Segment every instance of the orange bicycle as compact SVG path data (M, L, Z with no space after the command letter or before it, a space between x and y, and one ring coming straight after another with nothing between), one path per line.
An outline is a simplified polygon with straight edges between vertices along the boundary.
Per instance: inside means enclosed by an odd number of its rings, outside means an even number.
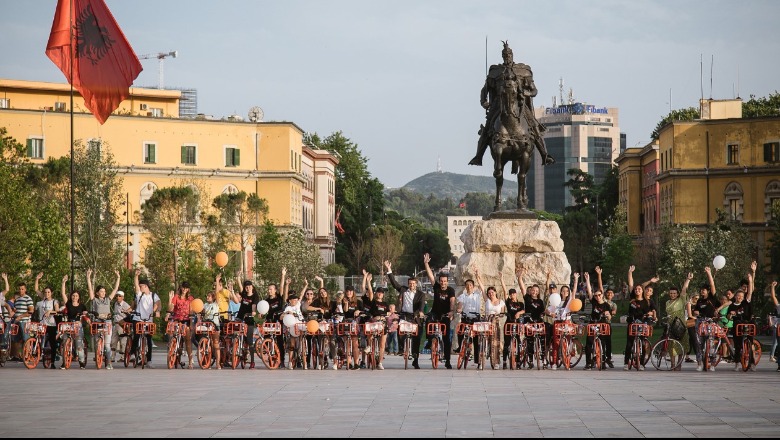
M377 368L380 362L381 357L380 346L380 341L385 329L385 325L383 321L377 321L373 322L368 322L364 324L364 333L367 339L366 344L369 349L368 356L368 367L373 370Z
M348 371L349 370L349 366L355 363L356 359L353 359L353 338L356 338L359 334L359 329L358 324L355 320L351 322L342 322L338 324L337 330L340 338L337 342L337 359L333 361L337 362L337 367L340 368L345 365Z
M168 369L180 368L184 369L184 364L181 360L182 353L183 351L182 340L186 331L187 325L178 321L168 321L166 328L166 333L170 336L167 353L167 361Z
M634 337L634 341L631 355L629 358L629 369L634 368L638 371L644 370L644 365L649 356L649 352L650 348L649 339L652 335L652 326L642 322L631 323L629 329L629 335Z
M488 338L493 335L494 331L493 323L489 321L483 321L479 322L474 322L471 327L472 334L477 338L480 350L479 358L474 360L477 362L477 368L480 370L484 370L486 355L490 349L490 345L488 342ZM495 367L492 353L489 357L491 362L491 366Z
M236 369L240 364L242 369L245 367L245 357L243 354L244 346L244 342L247 332L247 326L245 323L238 321L232 321L226 323L225 335L226 343L225 351L227 355L226 357L232 369Z
M202 369L210 369L213 358L213 354L214 348L212 344L212 338L219 333L214 323L210 321L201 321L196 324L195 329L196 335L200 336L200 339L198 343L198 363Z
M154 322L144 321L135 322L135 332L138 337L138 343L136 347L134 347L136 359L135 362L135 367L140 365L143 370L148 362L147 354L148 350L147 342L147 337L150 338L156 333L156 325Z
M404 342L403 354L404 360L404 370L408 369L408 362L412 355L412 338L418 334L419 327L417 323L404 320L399 321L398 333L399 337L403 338Z
M443 337L446 325L442 323L432 322L427 324L427 334L431 339L431 360L433 369L437 369L440 361L444 361L444 354L442 349L443 345Z
M100 321L91 323L91 333L95 338L95 355L96 367L98 370L102 368L105 363L106 356L110 356L110 353L106 353L105 346L105 339L111 330L112 326L111 322Z
M30 338L25 341L23 349L23 362L26 368L33 369L38 365L43 355L44 338L46 331L46 326L39 322L35 322L29 321L26 326L26 331L30 334ZM48 362L52 362L50 358Z
M761 355L761 346L755 339L757 329L755 324L736 324L735 329L735 335L742 338L742 347L740 359L735 359L735 362L740 362L743 371L748 371L752 365L758 365Z
M531 368L535 363L537 371L543 369L543 357L545 352L544 345L546 333L546 328L545 323L540 322L538 323L529 323L525 325L525 330L526 338L533 338L533 343L534 357L532 361L529 361ZM527 348L531 348L530 344Z
M504 327L504 332L506 336L509 336L510 342L508 352L511 370L521 369L525 363L526 357L526 347L524 339L520 336L524 334L524 324L518 322L516 323L506 323Z
M281 364L281 353L276 340L278 336L282 334L281 324L278 322L264 322L261 328L261 338L257 340L255 350L259 355L266 368L273 370L278 369Z
M562 321L554 324L554 336L559 339L558 350L556 354L555 359L551 359L551 362L555 361L557 366L562 366L567 370L569 370L577 365L581 359L583 351L581 342L576 337L580 331L578 325L570 321Z
M595 368L597 371L606 369L605 362L606 364L607 355L604 350L603 344L601 340L601 336L610 336L611 331L611 327L609 323L589 323L587 326L587 334L589 338L593 338L592 347L593 351L592 355Z

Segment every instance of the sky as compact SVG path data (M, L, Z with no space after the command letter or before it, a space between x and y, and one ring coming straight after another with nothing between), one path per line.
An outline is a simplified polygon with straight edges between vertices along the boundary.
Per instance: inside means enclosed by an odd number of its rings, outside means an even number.
M368 170L388 187L399 187L419 176L436 170L440 159L442 171L491 176L489 159L482 168L466 165L475 152L479 125L484 122L484 111L479 104L479 92L484 82L486 56L490 64L501 63L501 40L508 40L516 61L531 65L539 92L533 104L550 106L563 77L566 94L571 86L576 101L603 107L618 107L621 132L626 133L628 147L646 144L657 122L672 108L696 107L701 93L701 58L704 66L704 96L719 99L769 95L780 88L780 39L775 32L780 3L774 0L737 2L716 0L666 1L550 1L396 0L392 2L319 0L250 1L246 0L107 0L107 4L138 56L178 50L178 57L164 60L164 86L198 89L199 112L220 118L235 114L245 117L252 106L262 107L266 121L293 121L305 131L324 136L339 131L356 143L368 161ZM44 54L57 0L0 0L0 26L4 31L0 43L0 78L65 82L64 76ZM149 58L134 86L158 86L158 60Z

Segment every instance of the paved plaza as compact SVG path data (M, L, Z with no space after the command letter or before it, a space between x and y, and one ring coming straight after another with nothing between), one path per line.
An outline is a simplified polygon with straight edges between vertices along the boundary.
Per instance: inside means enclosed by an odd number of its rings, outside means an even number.
M112 371L96 371L92 362L87 370L27 370L19 363L9 363L1 371L0 436L7 437L300 437L684 437L776 437L780 432L780 372L764 358L756 372L733 372L733 364L722 364L716 373L696 373L694 364L684 364L683 372L636 371L582 371L582 364L574 371L432 370L429 362L422 363L422 370L404 371L400 356L387 358L384 371L266 371L262 366L257 370L168 371L163 365L164 352L155 352L154 370L116 368Z

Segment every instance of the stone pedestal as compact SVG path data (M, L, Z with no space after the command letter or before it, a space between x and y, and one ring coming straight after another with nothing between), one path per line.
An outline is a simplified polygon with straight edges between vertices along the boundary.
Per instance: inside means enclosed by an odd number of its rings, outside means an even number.
M494 286L501 293L501 278L508 288L519 287L515 275L515 269L519 264L527 269L523 282L528 286L535 284L542 286L545 282L547 270L551 270L551 281L559 286L570 283L571 267L563 251L564 245L557 222L532 219L491 219L473 223L461 235L466 252L459 258L456 267L457 290L461 292L466 279L476 279L474 269L479 269L485 287Z

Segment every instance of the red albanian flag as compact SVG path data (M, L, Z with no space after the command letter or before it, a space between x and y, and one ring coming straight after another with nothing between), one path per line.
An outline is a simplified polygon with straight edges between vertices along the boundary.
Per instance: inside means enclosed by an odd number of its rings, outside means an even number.
M59 67L69 81L85 100L85 104L102 125L129 93L129 87L142 70L139 60L103 0L59 0L45 54ZM73 62L71 78L71 60Z

